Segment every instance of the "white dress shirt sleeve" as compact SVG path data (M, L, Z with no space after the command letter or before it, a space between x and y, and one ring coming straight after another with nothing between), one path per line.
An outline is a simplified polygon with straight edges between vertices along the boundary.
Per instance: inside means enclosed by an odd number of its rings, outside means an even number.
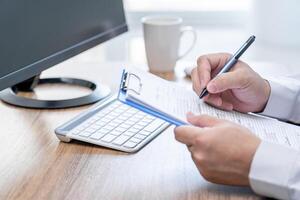
M295 150L281 145L268 142L262 141L257 150L253 159L249 175L250 183L252 190L256 193L264 196L271 197L279 199L287 199L300 200L300 161L299 152Z
M271 93L267 104L264 110L261 114L264 115L283 120L284 121L289 121L300 124L300 75L294 77L281 77L273 78L268 80L271 88Z
M253 191L260 195L282 199L300 199L300 152L296 150L277 144L262 141L257 150L254 156L249 174L250 184ZM271 88L271 92L270 97L265 109L261 114L287 121L291 121L295 123L300 123L300 75L298 80L295 78L282 78L270 79L269 81Z

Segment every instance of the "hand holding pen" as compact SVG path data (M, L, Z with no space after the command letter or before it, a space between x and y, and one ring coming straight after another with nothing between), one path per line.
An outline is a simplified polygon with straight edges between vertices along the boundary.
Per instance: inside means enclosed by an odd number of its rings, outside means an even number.
M219 72L216 76L218 76L224 73L229 72L230 69L236 64L238 60L242 55L255 40L255 36L251 36L242 46L226 63L222 69ZM200 99L207 95L208 93L207 89L205 87L200 94L199 97Z
M198 95L205 93L206 92L201 92L206 88L208 92L208 95L204 95L203 100L209 104L224 110L236 110L240 112L259 112L263 110L266 104L270 94L270 87L268 82L262 78L245 63L239 60L238 59L254 40L254 35L232 56L232 55L225 53L212 54L201 56L197 62L198 67L193 70L192 74L193 88Z

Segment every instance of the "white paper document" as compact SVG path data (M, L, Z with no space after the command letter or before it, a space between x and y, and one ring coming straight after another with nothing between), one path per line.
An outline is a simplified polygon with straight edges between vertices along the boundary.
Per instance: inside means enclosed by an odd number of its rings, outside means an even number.
M293 125L269 118L252 114L245 114L233 111L231 112L223 111L212 107L204 103L193 91L173 82L167 81L149 73L137 69L131 70L139 79L141 83L141 88L138 93L133 90L128 90L126 98L157 112L160 112L169 117L187 123L186 118L186 113L190 111L196 114L207 114L221 119L225 119L239 124L244 126L251 130L255 134L262 139L292 147L293 148L299 149L300 143L300 126Z

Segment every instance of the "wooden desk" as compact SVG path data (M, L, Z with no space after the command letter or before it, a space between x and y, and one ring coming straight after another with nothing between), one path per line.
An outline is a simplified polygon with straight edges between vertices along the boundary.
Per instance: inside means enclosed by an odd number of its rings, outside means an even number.
M195 167L185 146L175 141L172 127L160 135L139 152L134 154L128 154L80 142L63 143L58 140L53 132L55 128L89 107L87 106L73 109L57 110L34 110L17 108L0 103L0 132L1 136L0 145L0 199L113 199L219 199L260 199L247 188L222 186L209 183L202 178ZM47 76L56 75L72 76L100 80L116 89L119 78L118 72L123 64L117 63L108 64L90 63L74 63L69 61L47 71ZM182 74L178 73L178 80L182 80ZM50 94L56 96L60 94Z

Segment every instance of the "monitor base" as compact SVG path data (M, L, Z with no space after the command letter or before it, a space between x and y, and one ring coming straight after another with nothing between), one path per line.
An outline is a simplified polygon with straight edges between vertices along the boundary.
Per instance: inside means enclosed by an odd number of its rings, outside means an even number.
M110 93L110 89L105 86L101 86L89 81L81 79L69 78L47 78L41 79L37 76L31 79L26 81L22 84L18 84L1 92L0 95L0 99L4 102L8 104L20 107L28 108L41 109L58 109L76 107L91 104L96 102L107 97ZM63 84L74 85L89 88L92 92L88 95L76 98L59 100L43 100L27 98L16 94L21 91L33 91L33 89L36 85L40 85L42 84Z

